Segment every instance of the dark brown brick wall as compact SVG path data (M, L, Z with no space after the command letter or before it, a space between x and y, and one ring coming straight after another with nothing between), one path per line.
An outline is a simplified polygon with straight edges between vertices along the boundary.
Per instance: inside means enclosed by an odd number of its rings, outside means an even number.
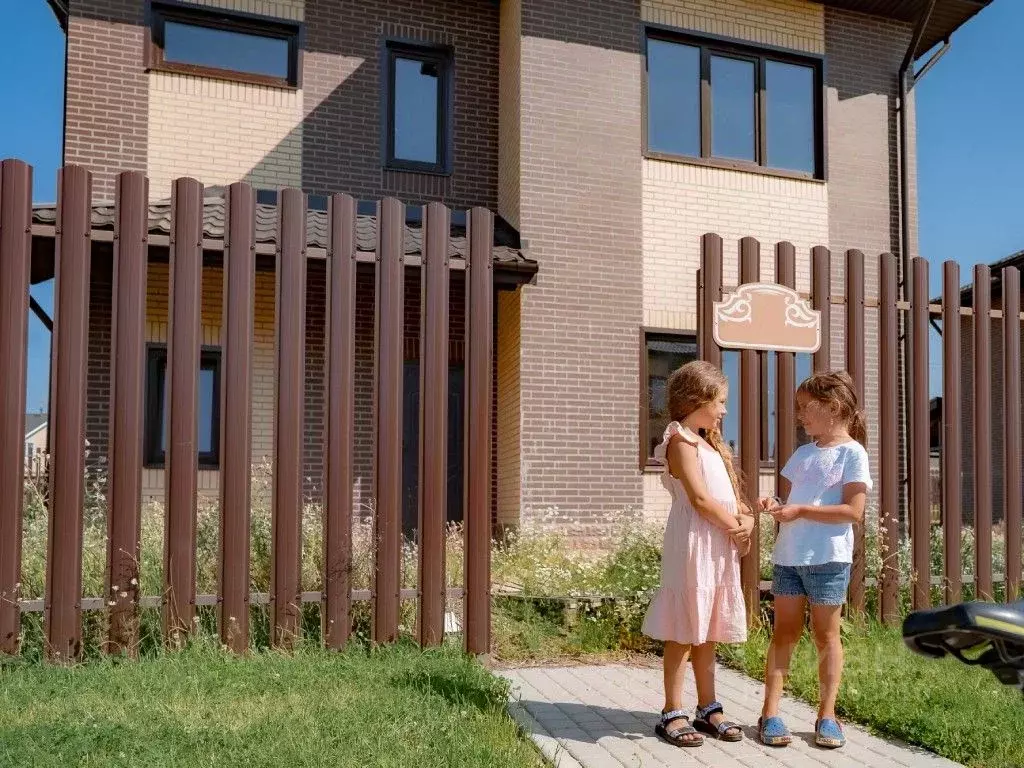
M421 0L357 3L352 0L306 0L307 40L303 77L304 100L309 114L303 124L302 184L311 192L344 191L368 199L392 195L411 201L439 200L459 208L480 205L494 209L497 204L498 138L498 3L487 0L426 2ZM381 53L388 38L452 46L454 50L454 173L450 176L383 171L381 153Z
M112 255L109 247L96 246L91 269L87 370L86 419L86 439L89 443L87 461L88 467L97 468L104 466L108 459L109 439L109 415L111 384L112 304Z
M146 171L148 83L143 67L144 41L144 3L139 0L71 0L67 41L67 76L65 106L66 119L64 149L64 163L85 165L94 175L94 193L97 199L112 199L116 172L127 170Z
M639 4L625 0L588 5L561 0L523 0L521 59L521 232L540 269L535 285L523 288L521 371L522 413L522 515L533 518L552 506L586 524L642 504L642 478L637 469L638 411L638 330L642 321L642 210Z

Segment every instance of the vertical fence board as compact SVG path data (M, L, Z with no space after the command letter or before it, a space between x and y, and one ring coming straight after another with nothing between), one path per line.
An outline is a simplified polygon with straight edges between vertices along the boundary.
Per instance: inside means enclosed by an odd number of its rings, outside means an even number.
M223 384L221 394L221 413L220 544L218 624L221 642L238 654L247 650L249 640L251 448L252 442L251 411L255 275L255 192L247 183L234 183L227 190L227 220L225 228L223 294Z
M273 642L276 647L291 648L300 634L301 597L300 593L303 430L305 374L304 365L306 298L306 197L300 190L286 189L281 193L279 214L276 280L276 387L275 410L274 489L272 517L271 600L273 623Z
M52 342L49 441L52 446L49 493L50 500L44 613L47 657L54 660L76 659L81 652L82 530L82 507L84 496L85 390L91 261L91 174L81 167L68 165L59 174L55 252L54 331Z
M355 355L356 252L356 200L349 195L333 195L330 202L327 329L328 377L325 458L325 582L322 632L327 648L340 649L346 644L351 628L351 535L354 474L353 470Z
M741 465L745 482L744 494L750 504L756 504L759 496L761 434L760 357L763 353L752 350L742 350L740 354L740 418L741 430L740 443ZM741 575L747 610L748 623L757 623L760 615L760 515L755 515L755 527L753 531L750 552L741 560ZM756 282L760 280L760 246L757 240L747 237L740 241L740 284Z
M422 646L438 646L443 641L445 602L445 532L447 513L448 327L449 287L448 252L450 225L449 210L440 203L431 203L425 208L424 256L421 271L421 305L423 314L421 323L419 485L419 640Z
M974 408L974 490L976 561L976 598L991 599L993 594L992 583L992 508L993 498L991 481L992 463L991 437L992 431L991 355L990 332L991 288L990 267L976 264L974 272L974 373L973 380Z
M113 653L134 652L137 647L137 611L140 594L139 567L141 531L142 441L144 418L144 391L146 288L148 261L148 179L140 172L125 172L117 178L115 192L115 234L113 260L113 285L111 369L113 373L109 407L110 419L106 591L109 609L107 651Z
M777 352L775 356L777 369L776 382L776 447L775 454L776 476L776 494L783 499L789 498L790 481L781 475L785 463L795 450L796 444L795 393L796 388L795 373L795 355L790 352ZM792 289L796 289L795 248L791 243L781 242L776 245L776 278L778 283Z
M1004 413L1003 417L1004 453L1004 512L1006 547L1006 599L1010 603L1019 596L1021 578L1022 478L1021 449L1021 368L1020 345L1020 273L1016 267L1007 267L1002 270L1003 310L1003 353Z
M916 257L912 262L911 355L913 372L910 423L911 430L910 453L912 564L914 576L913 607L918 609L930 606L930 450L929 445L930 413L928 392L929 330L928 262Z
M491 528L490 493L491 471L491 413L493 308L492 250L494 222L492 213L482 207L470 210L467 237L470 246L467 281L467 329L465 457L466 512L465 649L470 654L486 654L490 645L490 550Z
M846 294L846 335L845 339L846 367L854 382L859 405L863 409L865 400L865 274L863 253L857 250L848 250L846 254L845 290ZM862 613L865 608L865 581L866 573L865 550L865 534L866 520L854 525L854 550L849 591L850 609Z
M811 297L813 308L821 313L821 321L822 335L820 348L813 356L813 368L814 372L829 371L831 366L831 256L828 248L821 246L814 246L812 250L811 277L812 284Z
M182 177L174 182L172 194L172 231L170 249L170 315L166 381L169 409L165 450L167 497L164 574L165 589L164 634L173 645L180 642L182 634L190 630L195 612L195 544L197 492L197 428L198 382L201 341L201 297L203 188L197 180Z
M900 620L898 551L899 545L899 495L900 473L897 362L898 337L896 260L892 254L886 253L880 256L879 302L880 318L879 350L880 354L879 383L880 486L879 539L882 557L880 601L882 620L889 624L895 624Z
M962 502L962 437L961 382L963 371L961 356L960 274L957 262L948 261L944 264L942 325L943 335L942 465L942 512L944 543L944 599L947 604L956 604L962 600L962 575L963 567L961 554Z
M376 436L375 465L376 505L374 542L376 546L373 639L379 643L393 642L398 636L400 601L400 567L402 487L403 361L404 329L404 238L405 206L399 201L389 197L379 204L376 287Z
M702 358L719 368L722 368L722 351L715 341L713 335L715 303L722 300L722 271L723 259L722 238L716 234L709 233L702 236L701 274L703 279L701 326L701 352Z
M32 168L19 160L5 160L0 167L0 359L4 366L4 374L0 379L0 523L0 652L13 654L18 652L20 632L19 600L21 576L21 553L25 459L25 410L27 363L27 338L31 259L31 212Z

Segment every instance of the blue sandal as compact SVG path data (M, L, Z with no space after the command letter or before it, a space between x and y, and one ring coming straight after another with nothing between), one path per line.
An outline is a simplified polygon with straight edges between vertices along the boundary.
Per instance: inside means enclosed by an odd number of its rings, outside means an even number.
M741 741L743 737L741 727L733 722L724 720L716 726L710 722L710 717L717 713L725 715L723 705L716 700L706 706L696 708L693 726L698 730L708 734L722 741L731 742Z
M815 742L818 746L831 749L839 748L845 745L846 740L841 726L836 719L827 718L816 721L815 728Z
M777 716L765 718L759 718L758 722L759 734L761 742L766 746L779 747L787 746L792 742L792 737L788 729L781 718Z

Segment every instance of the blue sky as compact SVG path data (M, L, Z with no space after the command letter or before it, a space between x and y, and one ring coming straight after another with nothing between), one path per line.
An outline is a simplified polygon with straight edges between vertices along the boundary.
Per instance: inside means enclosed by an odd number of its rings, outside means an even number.
M917 102L921 251L932 263L932 287L937 292L941 285L941 261L951 258L960 262L965 281L974 263L992 262L1024 247L1024 140L1020 131L1024 120L1024 82L1020 77L1020 59L1015 47L1024 33L1024 3L1014 0L998 0L954 35L952 49L917 87ZM0 157L20 157L35 167L34 194L36 201L55 200L55 174L61 158L63 58L64 37L44 0L10 0L0 3L0 29L9 30L0 49L0 99L13 106L0 122ZM28 410L44 408L47 400L49 335L34 316L30 318ZM52 285L35 286L32 293L48 311L52 310ZM937 382L938 365L933 363L933 388Z

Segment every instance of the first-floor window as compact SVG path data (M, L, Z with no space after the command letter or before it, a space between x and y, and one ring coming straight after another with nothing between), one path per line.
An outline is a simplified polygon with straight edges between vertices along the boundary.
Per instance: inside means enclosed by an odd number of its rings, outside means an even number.
M163 346L150 346L147 355L146 408L144 444L146 466L159 467L164 466L169 429L169 419L167 375L167 348ZM201 354L198 385L197 420L197 450L199 467L206 469L215 469L219 468L220 414L220 351L204 349Z
M657 332L644 330L643 335L642 366L642 385L646 389L641 416L642 463L647 466L659 466L653 459L654 448L661 442L664 431L671 419L668 409L666 386L669 376L680 366L697 358L696 334L689 332Z

